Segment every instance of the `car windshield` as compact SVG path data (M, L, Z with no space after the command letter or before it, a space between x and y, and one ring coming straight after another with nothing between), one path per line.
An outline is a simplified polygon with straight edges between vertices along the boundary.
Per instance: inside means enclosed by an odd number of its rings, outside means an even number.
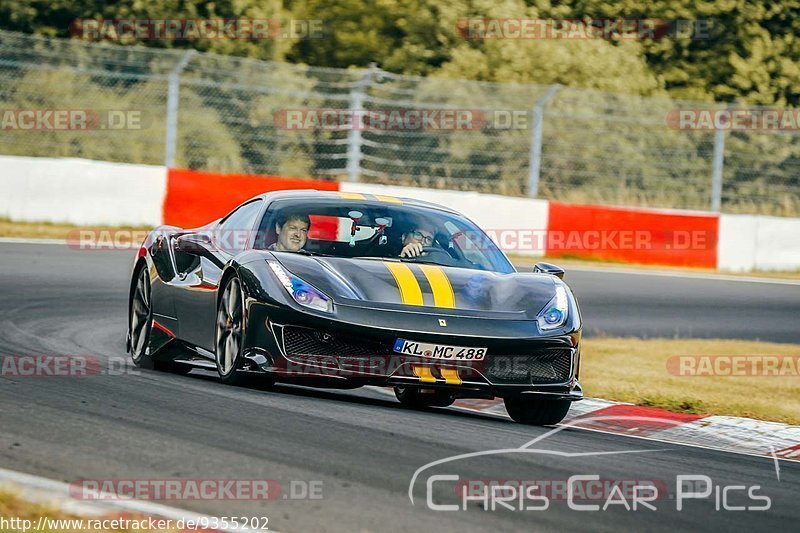
M434 264L505 273L515 272L513 266L486 234L470 221L459 215L432 208L406 205L401 203L342 199L304 199L279 199L271 203L261 222L255 244L256 248L307 254L353 258L377 259ZM423 246L421 253L414 257L400 257L404 246L415 241ZM283 229L285 240L278 239Z

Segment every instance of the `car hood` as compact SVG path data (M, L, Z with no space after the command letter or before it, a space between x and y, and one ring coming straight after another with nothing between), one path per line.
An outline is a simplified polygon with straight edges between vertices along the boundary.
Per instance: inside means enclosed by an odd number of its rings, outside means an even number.
M334 302L371 307L404 307L440 309L512 314L517 318L533 318L554 297L556 284L561 282L551 275L528 273L502 274L471 269L399 261L308 256L292 253L274 253L273 255L288 271L333 297Z

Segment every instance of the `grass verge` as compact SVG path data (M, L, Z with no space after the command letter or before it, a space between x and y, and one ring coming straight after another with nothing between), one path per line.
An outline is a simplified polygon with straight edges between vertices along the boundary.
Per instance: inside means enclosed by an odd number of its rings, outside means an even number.
M69 236L75 237L77 231L84 230L96 232L107 231L111 232L116 231L147 231L153 228L141 226L137 227L131 226L80 226L68 224L52 223L42 223L14 222L4 218L0 218L0 237L13 238L48 239L62 239L66 240Z
M584 338L582 342L581 380L586 396L661 408L675 412L746 417L800 425L800 368L796 367L800 353L800 345L734 340L599 338ZM710 376L706 375L684 376L671 372L676 359L668 369L668 361L674 356L794 356L794 363L777 376L762 375ZM709 368L697 364L697 370Z
M108 515L93 517L83 517L57 510L54 506L38 503L32 503L21 498L6 488L0 488L0 516L8 520L15 520L11 528L0 528L0 532L10 532L23 531L23 523L28 520L29 531L37 527L42 518L40 532L67 533L75 533L88 530L101 531L126 531L137 532L156 531L165 532L178 531L174 529L139 529L132 526L147 523L147 517L129 513L113 513ZM131 527L107 528L96 529L88 527L93 524L95 520L103 520L112 521L118 519L127 521L116 524L122 526L131 525ZM105 523L109 526L115 525L109 521ZM82 524L77 522L83 520Z

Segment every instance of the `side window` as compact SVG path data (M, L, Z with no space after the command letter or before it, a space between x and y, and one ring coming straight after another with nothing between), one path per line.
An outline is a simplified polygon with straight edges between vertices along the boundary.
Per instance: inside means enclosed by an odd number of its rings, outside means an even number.
M231 252L242 250L252 240L255 221L262 207L262 200L256 200L241 206L227 217L220 226L216 236L219 247L224 250Z

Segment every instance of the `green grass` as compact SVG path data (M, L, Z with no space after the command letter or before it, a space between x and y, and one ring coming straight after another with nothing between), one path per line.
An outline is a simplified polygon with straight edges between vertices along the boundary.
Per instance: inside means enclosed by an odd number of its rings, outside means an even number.
M687 376L675 375L668 370L667 362L672 356L767 355L800 356L800 345L734 340L708 339L673 339L583 338L581 352L581 380L586 396L649 406L682 413L738 416L800 425L800 375L766 376Z

